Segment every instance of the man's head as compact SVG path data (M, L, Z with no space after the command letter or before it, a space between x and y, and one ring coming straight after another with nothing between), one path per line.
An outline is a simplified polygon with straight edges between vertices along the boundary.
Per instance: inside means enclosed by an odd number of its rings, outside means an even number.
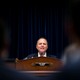
M67 24L66 25L67 26L67 30L66 30L69 37L70 39L75 41L77 38L80 39L80 1L77 1L77 0L70 2L70 5L68 6L68 9L67 9L67 16L66 16L66 19L65 18ZM68 30L68 31L67 30Z
M47 51L46 50L48 49L48 43L46 39L44 38L39 38L37 42L36 47L39 53L43 53Z

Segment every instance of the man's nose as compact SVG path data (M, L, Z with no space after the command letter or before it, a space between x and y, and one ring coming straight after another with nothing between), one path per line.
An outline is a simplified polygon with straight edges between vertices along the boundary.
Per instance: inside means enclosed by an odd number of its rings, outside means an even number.
M43 46L44 46L44 44L40 45Z

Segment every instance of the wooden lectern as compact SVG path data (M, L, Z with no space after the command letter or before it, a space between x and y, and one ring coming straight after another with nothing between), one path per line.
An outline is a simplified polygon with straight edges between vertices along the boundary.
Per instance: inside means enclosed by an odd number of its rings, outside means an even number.
M59 71L60 68L64 66L63 65L62 61L56 58L44 57L40 57L36 58L33 58L25 60L17 60L16 63L16 70L24 72L28 73L26 72L31 73L29 72L34 73L38 73L36 74L41 73L39 74L44 73L53 73Z

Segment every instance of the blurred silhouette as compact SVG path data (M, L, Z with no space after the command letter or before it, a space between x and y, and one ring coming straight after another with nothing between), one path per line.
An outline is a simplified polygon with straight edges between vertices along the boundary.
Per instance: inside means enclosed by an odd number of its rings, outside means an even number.
M62 58L62 59L64 62L64 66L65 67L61 68L60 73L57 73L54 77L54 74L50 76L50 79L48 80L80 80L80 1L78 1L80 0L76 1L72 0L74 1L69 2L69 6L66 8L68 8L67 11L66 15L67 13L66 18L66 27L65 27L67 35L69 39L70 43L70 45L65 49L64 54Z
M36 48L38 51L39 52L35 54L31 54L25 58L23 59L25 60L30 58L41 57L56 57L54 56L46 53L48 52L46 52L48 48L48 42L46 38L42 37L37 40Z
M69 40L71 44L65 49L63 60L65 65L61 73L58 77L59 80L80 80L80 1L72 1L72 5L71 3L68 9L69 11L68 10L68 15L66 19L67 24L65 25L67 25L67 29Z
M62 59L64 62L64 64L69 64L76 63L80 58L80 10L79 12L80 8L80 1L73 1L72 4L71 3L68 9L68 13L66 17L66 26L67 24L66 29L67 35L69 39L70 45L65 49L64 54L62 58Z
M35 80L38 78L33 76L34 75L28 74L29 73L24 74L12 69L9 69L11 68L5 65L5 61L4 61L7 56L9 45L9 43L6 35L7 33L6 34L7 30L6 32L6 26L5 26L3 21L2 20L1 18L0 21L0 80Z

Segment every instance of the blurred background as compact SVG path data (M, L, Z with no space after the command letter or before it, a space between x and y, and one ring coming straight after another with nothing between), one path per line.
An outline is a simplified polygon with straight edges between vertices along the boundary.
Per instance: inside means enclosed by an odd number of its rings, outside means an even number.
M37 2L33 1L29 2L31 1L27 2L29 1L23 2L24 1L16 2L11 2L7 3L6 2L4 3L3 1L3 4L0 9L0 16L5 22L7 28L9 28L9 32L10 42L11 43L10 48L9 56L7 56L11 59L13 59L17 58L22 59L29 55L29 54L36 53L37 53L36 48L36 42L38 39L38 38L42 37L46 37L46 38L48 41L49 47L47 53L48 51L48 54L54 55L58 57L56 58L60 58L64 49L68 44L68 40L66 34L65 36L64 27L65 20L66 8L67 4L65 0L62 2L60 2L56 0L56 1L51 2L49 1L44 2L40 1L35 1Z

